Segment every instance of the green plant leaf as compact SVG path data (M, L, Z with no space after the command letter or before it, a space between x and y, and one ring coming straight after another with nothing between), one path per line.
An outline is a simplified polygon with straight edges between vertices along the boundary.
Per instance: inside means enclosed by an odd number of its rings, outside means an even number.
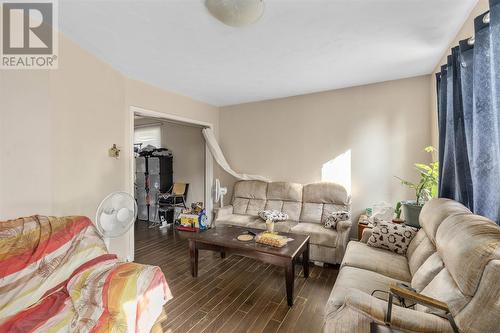
M419 163L416 163L415 166L417 169L422 170L429 172L432 172L432 167L428 165Z
M405 185L413 189L414 189L418 186L417 185L409 181L407 181L399 177L395 176L395 178L399 179L403 185Z
M432 162L428 164L420 163L414 163L415 169L420 173L420 179L418 183L413 183L397 177L396 178L400 180L402 184L410 188L415 190L417 204L422 204L429 199L437 196L438 192L439 163L439 162ZM431 153L437 152L438 150L431 146L423 148L426 152Z

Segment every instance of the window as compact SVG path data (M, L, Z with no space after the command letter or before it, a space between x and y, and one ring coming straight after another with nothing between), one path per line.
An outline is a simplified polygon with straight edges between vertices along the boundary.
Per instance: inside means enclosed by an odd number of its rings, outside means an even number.
M142 143L141 149L147 146L147 145L151 145L157 148L161 148L161 126L153 126L136 127L134 133L134 144Z

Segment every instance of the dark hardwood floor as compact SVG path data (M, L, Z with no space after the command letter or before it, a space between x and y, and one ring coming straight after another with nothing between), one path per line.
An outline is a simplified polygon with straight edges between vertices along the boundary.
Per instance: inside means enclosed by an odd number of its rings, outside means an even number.
M160 266L175 297L165 305L164 311L153 328L153 332L309 332L321 332L323 317L323 310L338 273L338 269L330 266L323 268L311 265L309 279L304 279L301 265L297 263L294 294L295 300L294 307L288 308L286 298L284 273L282 268L264 264L258 261L234 255L221 259L219 254L208 251L199 251L199 273L197 278L191 278L189 262L188 242L178 233L168 229L148 229L145 221L137 221L135 228L135 262Z

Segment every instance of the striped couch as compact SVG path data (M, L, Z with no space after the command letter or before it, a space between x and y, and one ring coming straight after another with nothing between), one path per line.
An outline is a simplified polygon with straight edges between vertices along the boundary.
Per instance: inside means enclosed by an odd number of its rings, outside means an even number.
M162 311L162 306L172 297L164 276L158 267L119 262L115 256L108 253L102 239L89 219L85 217L54 217L35 216L0 222L0 332L103 332L120 331L149 332L155 321Z

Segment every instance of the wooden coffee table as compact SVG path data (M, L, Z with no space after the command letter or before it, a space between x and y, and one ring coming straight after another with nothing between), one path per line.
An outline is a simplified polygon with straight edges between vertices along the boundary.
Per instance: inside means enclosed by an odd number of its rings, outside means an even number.
M282 248L277 248L257 243L253 240L248 242L237 241L237 237L247 231L251 231L257 234L264 230L231 226L220 226L203 232L186 235L189 240L189 244L191 264L191 272L193 277L197 277L198 273L198 250L210 250L220 252L223 259L226 253L239 255L255 259L270 264L284 267L285 274L287 301L289 306L293 306L294 275L295 277L294 263L301 254L305 279L309 274L309 236L289 233L279 233L279 234L294 239Z

